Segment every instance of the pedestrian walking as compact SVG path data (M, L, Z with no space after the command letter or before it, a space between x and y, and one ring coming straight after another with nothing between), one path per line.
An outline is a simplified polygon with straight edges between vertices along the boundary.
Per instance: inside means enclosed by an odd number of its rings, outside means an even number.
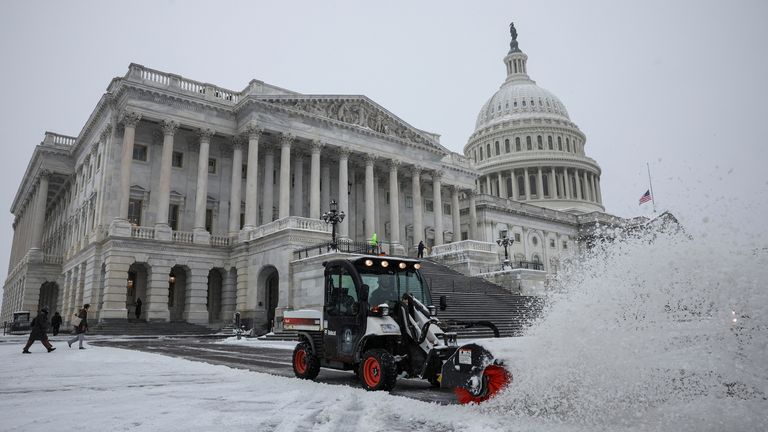
M418 254L417 255L418 258L423 258L425 246L423 241L420 241L417 247Z
M87 318L87 312L90 306L89 304L84 304L82 308L78 313L73 316L73 324L76 322L74 330L75 330L75 336L67 341L68 345L70 348L74 342L79 340L79 349L85 349L83 346L84 339L84 335L87 331L88 327Z
M62 318L59 312L57 311L51 319L51 324L53 332L53 336L57 336L59 332L60 327L62 323Z
M141 315L142 307L142 302L140 298L137 298L136 302L135 311L136 319L140 319Z
M46 348L49 353L56 349L48 342L47 331L49 322L48 319L48 308L42 308L37 316L33 320L31 324L31 332L27 343L23 349L22 353L27 354L32 354L29 350L30 346L38 339Z

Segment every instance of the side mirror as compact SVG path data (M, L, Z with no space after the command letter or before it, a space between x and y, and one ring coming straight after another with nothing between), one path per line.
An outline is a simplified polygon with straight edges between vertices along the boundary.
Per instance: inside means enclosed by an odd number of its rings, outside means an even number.
M360 286L359 293L359 301L367 303L369 298L369 287L367 284L363 284Z
M439 297L440 309L442 311L445 311L447 308L447 298L445 295L443 295Z

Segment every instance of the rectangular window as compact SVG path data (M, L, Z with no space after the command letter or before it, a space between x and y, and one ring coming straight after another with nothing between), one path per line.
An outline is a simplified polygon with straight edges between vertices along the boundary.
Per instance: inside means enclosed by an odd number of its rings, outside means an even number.
M468 233L466 231L462 231L461 234L461 240L468 240Z
M443 205L443 209L444 215L451 215L451 204L445 203Z
M520 233L515 233L514 236L514 240L519 243L521 241L521 237Z
M183 153L174 151L172 155L172 167L181 168L183 167Z
M567 241L563 241L562 249L566 249L568 248L567 243Z
M247 172L248 166L247 164L243 164L242 166L241 177L243 179L247 179Z
M170 204L169 207L168 220L168 224L174 231L178 230L178 222L179 210L179 206L174 204Z
M217 174L217 160L213 158L209 158L208 163L208 173L211 174Z
M131 199L129 201L128 220L132 225L139 226L141 225L141 216L143 200Z
M100 169L101 165L101 154L98 154L97 159L97 170Z
M413 206L413 201L412 196L406 195L405 200L405 207L408 208L412 208Z
M244 225L244 221L245 215L244 213L240 213L240 229L243 229Z
M212 233L213 220L213 210L211 209L206 209L205 220L205 226L206 230L210 233Z
M499 231L499 239L503 239L507 237L508 235L508 231L506 230L503 230Z
M142 161L147 161L147 146L136 144L138 145L134 145L133 152L133 160Z
M554 239L550 239L550 248L555 248L556 246L555 241Z
M386 194L386 204L389 204L390 202L390 194L388 191Z
M434 211L433 206L433 201L428 199L426 200L425 201L425 210L428 212L432 212Z

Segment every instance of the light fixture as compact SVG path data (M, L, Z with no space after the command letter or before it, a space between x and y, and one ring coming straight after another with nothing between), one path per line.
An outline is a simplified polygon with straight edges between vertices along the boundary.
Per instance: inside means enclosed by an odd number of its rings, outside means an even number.
M367 267L371 267L373 265L373 261L369 259L366 259L368 260L364 260L366 261L364 262Z
M389 266L389 262L387 261L381 261L381 266L385 268L387 268Z
M402 262L400 263L399 263L398 267L401 269L405 269L407 265L405 264L407 263Z
M170 283L175 283L175 276L172 272L169 276L168 281Z
M416 263L415 265L414 263L414 269L419 270L421 268L421 264L420 263Z
M134 281L132 279L128 279L127 282L127 287L130 288L128 289L133 288Z

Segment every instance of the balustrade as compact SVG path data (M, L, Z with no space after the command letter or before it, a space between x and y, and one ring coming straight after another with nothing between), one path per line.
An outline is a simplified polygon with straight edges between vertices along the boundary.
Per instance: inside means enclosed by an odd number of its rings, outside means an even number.
M431 254L433 256L456 252L467 251L472 250L493 253L494 243L491 243L474 240L464 240L460 241L432 247Z

